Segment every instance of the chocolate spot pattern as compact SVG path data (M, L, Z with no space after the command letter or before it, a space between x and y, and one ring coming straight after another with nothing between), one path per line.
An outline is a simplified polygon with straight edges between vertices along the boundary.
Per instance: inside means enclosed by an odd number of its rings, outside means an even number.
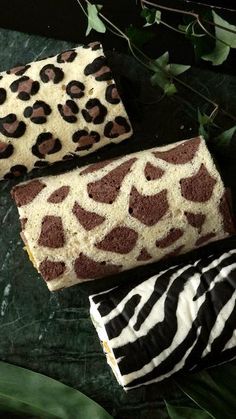
M177 257L182 251L183 254L183 250L185 246L183 245L178 246L176 249L175 249L172 251L167 253L162 259L163 260L168 259L173 257Z
M8 144L1 141L0 142L0 159L4 159L8 158L13 154L14 150L14 148L12 144Z
M91 148L93 144L98 142L100 139L100 135L95 131L87 132L89 131L83 130L79 130L74 133L72 137L73 142L76 142L78 145L75 151L87 150Z
M105 217L99 215L94 212L91 212L86 210L79 205L78 202L75 202L72 211L81 225L83 226L85 230L89 231L93 229L104 222L105 221Z
M109 121L105 126L104 131L104 135L109 138L116 138L122 135L131 131L131 128L126 118L120 116L116 116L114 121Z
M64 77L64 73L62 69L52 64L47 64L41 69L39 74L42 81L42 82L47 83L51 81L52 82L55 84L56 84L60 83L63 79Z
M136 160L136 158L133 158L126 161L114 169L109 172L109 173L99 180L92 182L87 185L87 190L89 197L95 201L104 203L111 204L115 201L119 193L120 188L123 181L125 177L129 172L133 164Z
M71 98L72 99L76 98L77 99L78 99L84 96L85 85L81 82L76 80L71 80L66 87L66 92Z
M26 166L22 165L15 165L11 167L9 172L4 175L4 179L13 179L18 177L27 173L27 169Z
M11 193L18 207L21 207L28 204L32 202L36 197L46 186L44 183L38 180L34 180L22 185L16 186L12 189Z
M48 215L43 218L42 222L40 235L38 241L38 243L40 246L52 248L60 248L64 246L65 241L65 237L61 217L57 216Z
M14 74L18 76L21 76L32 66L28 65L19 65L17 66L13 68L12 68L5 73L9 74Z
M41 133L37 138L35 145L32 148L32 153L36 156L40 158L44 158L48 154L52 154L56 153L61 150L62 146L60 140L56 138L56 139L53 137L51 133L47 132L43 133Z
M161 151L153 152L154 156L163 160L164 160L169 163L176 164L185 164L191 161L194 157L199 147L201 139L198 136L197 138L186 141L183 143L169 150L165 151Z
M24 113L25 118L30 118L31 122L35 123L36 124L43 124L47 122L47 116L51 114L52 111L49 105L43 101L39 100L40 101L36 101L33 105L33 107L30 106L25 108Z
M154 166L150 163L148 162L145 167L144 172L145 176L148 181L153 180L159 179L164 175L165 171L160 168L156 166Z
M107 114L107 108L103 105L102 104L99 99L90 99L85 106L87 108L82 110L82 114L86 122L95 124L99 124L103 123Z
M114 228L105 236L103 240L96 244L95 245L98 249L106 251L118 253L122 254L126 254L133 250L137 241L138 237L138 233L134 230L130 228L124 226L120 226Z
M137 258L137 261L146 261L152 259L152 257L148 252L146 249L147 248L142 248Z
M170 246L175 242L181 237L183 236L184 232L182 229L176 228L172 228L165 237L162 238L156 241L156 246L160 248L165 248Z
M169 205L167 197L167 189L163 190L156 194L152 195L143 195L133 186L131 190L129 204L129 212L131 216L137 219L142 223L148 226L151 226L157 223L167 212L169 208Z
M32 95L34 95L39 92L40 85L38 81L31 80L28 76L24 76L20 78L11 83L10 88L12 92L17 93L18 93L17 97L21 100L26 101L30 99Z
M197 213L187 212L187 211L184 213L186 217L189 224L193 227L198 229L199 231L200 232L203 225L206 219L206 215L201 213Z
M77 118L78 119L76 115L78 114L79 110L79 108L77 104L72 100L67 100L65 104L64 105L60 104L58 104L58 109L60 114L65 121L69 123L73 123L77 122Z
M112 78L112 74L110 69L107 65L107 61L105 57L101 56L94 59L92 63L87 65L85 68L84 72L85 76L93 75L97 81L104 81L111 80Z
M230 204L231 200L229 195L227 191L225 191L225 192L221 199L219 207L219 210L222 216L223 220L224 231L227 233L231 234L235 234L236 231L234 223L233 215L231 210L231 206Z
M101 45L100 42L96 41L83 46L84 49L88 49L89 48L94 51L101 49Z
M63 202L68 195L70 190L70 187L68 186L63 186L57 189L48 197L47 202L51 203L56 204Z
M107 102L112 104L116 104L120 103L120 97L115 84L114 83L112 84L107 86L105 94L105 98Z
M57 56L57 62L60 63L64 63L69 62L69 63L73 62L77 55L76 51L74 50L68 50L61 53Z
M4 88L0 88L0 105L1 105L6 101L7 93L5 89Z
M99 162L92 164L91 164L85 169L80 172L80 175L86 175L84 174L92 173L101 169L104 167L105 167L111 163L116 160L115 158L113 159L111 159Z
M201 164L199 171L194 175L190 177L181 179L180 182L182 196L186 199L190 201L197 202L206 202L211 198L216 181L209 173L204 164Z
M217 235L213 232L211 232L207 234L198 238L195 244L195 246L200 246L204 244L216 236Z
M26 130L26 124L22 121L18 120L16 115L12 113L2 118L0 118L0 131L4 136L14 138L19 138L24 135L24 134Z
M106 262L98 262L90 258L81 252L79 256L75 261L74 266L75 272L78 278L87 279L94 279L110 275L117 273L121 270L122 266Z
M46 259L40 263L39 267L39 271L42 275L45 281L49 281L57 278L62 275L65 271L66 267L64 262L54 262L47 259Z

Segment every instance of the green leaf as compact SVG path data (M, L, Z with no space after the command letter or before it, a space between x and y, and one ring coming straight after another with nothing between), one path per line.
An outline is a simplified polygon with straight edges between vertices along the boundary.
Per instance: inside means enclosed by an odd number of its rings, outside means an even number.
M203 59L207 61L211 61L213 65L221 65L227 58L229 54L231 48L236 48L236 34L220 28L216 26L215 29L215 35L218 40L216 40L214 49L209 53L202 56L202 60ZM228 22L222 18L214 11L212 11L214 23L234 31L236 31L236 27Z
M147 23L143 26L145 27L153 25L155 23L159 24L161 20L161 11L154 9L150 9L146 7L144 7L141 12L141 16L145 18L146 22Z
M204 113L202 114L198 108L198 114L197 114L199 126L199 135L202 135L207 141L209 138L209 128L210 126L214 126L214 123L211 117L210 117Z
M137 46L141 47L146 43L155 37L155 35L153 32L142 29L137 28L130 25L125 31L126 35L127 35L131 42Z
M170 419L210 419L211 417L209 414L201 409L197 408L193 408L180 406L174 406L166 402L166 405L167 409Z
M112 417L101 407L82 393L55 380L40 374L4 362L0 362L0 406L1 410L36 415L41 418L70 419L112 419Z
M226 370L225 376L223 381L219 367L219 372L218 377L214 377L214 373L209 371L204 371L186 376L179 377L176 381L181 390L199 406L207 412L213 419L231 419L235 418L236 406L235 392L236 380L236 366L232 374L230 363L229 366Z
M100 18L98 14L99 12L103 6L101 5L97 5L89 3L87 3L87 4L88 24L86 32L86 36L88 36L88 35L92 29L93 29L100 33L105 33L106 31L106 27L103 22Z
M177 64L170 64L170 73L175 76L177 76L183 73L188 70L191 66L187 65Z
M214 139L217 140L217 146L224 147L228 147L230 145L232 137L233 137L236 131L236 125L223 132Z
M152 77L151 76L151 81L152 85L161 87L166 95L170 96L177 92L177 90L172 80L173 76L179 75L188 70L190 66L179 64L169 64L169 54L170 53L166 52L159 57L150 64L150 68L152 69L154 73Z

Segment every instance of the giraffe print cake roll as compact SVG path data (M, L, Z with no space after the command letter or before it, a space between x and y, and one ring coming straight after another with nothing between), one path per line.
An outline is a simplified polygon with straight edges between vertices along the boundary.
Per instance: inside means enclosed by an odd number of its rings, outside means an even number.
M117 143L131 136L132 132L131 126L103 52L100 42L94 42L87 46L83 46L63 52L56 56L26 65L21 65L0 74L0 179L9 179L30 171L34 168L44 167L55 162L90 153L110 143Z
M118 381L126 390L166 379L181 370L188 371L193 371L219 364L236 357L236 249L232 246L228 251L218 251L214 254L188 263L176 264L146 280L136 281L90 297L91 309L91 317L106 354L108 363L111 367Z
M97 163L57 176L39 178L19 185L13 188L12 194L18 208L22 227L22 236L34 264L45 280L51 291L81 282L113 274L144 264L190 251L211 241L223 238L234 232L234 228L224 186L203 139L198 137L192 139L169 145L138 152L116 159Z

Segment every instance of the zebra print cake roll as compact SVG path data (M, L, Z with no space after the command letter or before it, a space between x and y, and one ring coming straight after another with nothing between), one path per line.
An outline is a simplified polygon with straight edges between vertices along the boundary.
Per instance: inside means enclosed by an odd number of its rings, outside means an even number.
M75 155L85 155L113 142L117 143L131 136L132 131L128 117L120 98L101 46L99 42L94 42L87 46L83 46L60 53L59 55L25 65L20 65L0 74L0 131L1 135L0 144L0 178L8 179L55 162L71 158Z
M60 175L32 180L15 187L11 193L18 207L23 231L22 236L36 267L46 281L50 291L69 286L79 282L117 273L121 271L186 252L214 240L221 239L228 236L234 229L226 196L225 189L203 139L198 137L178 143L139 152L116 159L101 162Z
M91 317L100 339L109 364L113 371L119 383L127 390L163 380L182 370L194 371L222 363L236 357L236 250L232 248L227 252L206 257L189 264L183 263L179 265L175 265L144 281L117 287L105 292L90 297L91 311Z

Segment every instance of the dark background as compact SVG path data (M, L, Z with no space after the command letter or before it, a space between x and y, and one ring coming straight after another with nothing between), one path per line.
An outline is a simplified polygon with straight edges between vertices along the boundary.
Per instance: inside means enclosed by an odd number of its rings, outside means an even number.
M88 42L94 38L94 30L87 38L85 35L87 23L87 18L82 12L76 0L0 0L0 27L35 34L42 35L47 37L82 43ZM157 49L162 52L169 50L173 59L177 58L184 63L193 64L194 60L193 49L188 41L184 41L184 37L167 29L160 25L156 29L157 38L153 41L144 46L146 51L155 56ZM99 0L90 2L103 4L103 13L114 23L120 28L124 30L131 25L142 27L144 20L140 18L140 8L138 0ZM187 0L152 0L157 4L188 10L206 10L207 5L218 7L218 11L222 17L227 18L233 23L236 23L236 13L231 11L236 9L236 2L232 0L199 0L195 1ZM125 51L127 48L126 42L110 33L104 34L99 34L99 38L107 49L117 48L120 51ZM178 23L183 23L183 16L173 13L163 11L162 15L164 20L174 25L178 25ZM232 61L236 62L235 56L230 58L229 62L223 65L220 71L230 73L232 69ZM210 65L205 62L197 63L207 69ZM85 1L81 0L82 4L85 5Z

